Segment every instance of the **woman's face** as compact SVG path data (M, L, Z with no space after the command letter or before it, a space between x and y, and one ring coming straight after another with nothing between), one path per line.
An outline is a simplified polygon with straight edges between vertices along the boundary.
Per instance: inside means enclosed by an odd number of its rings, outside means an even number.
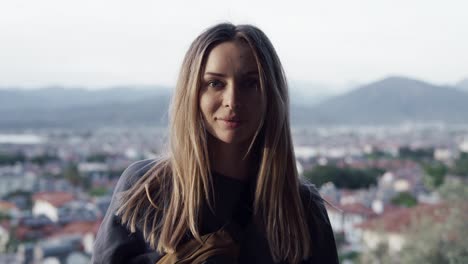
M202 78L199 101L200 107L207 131L215 138L225 143L232 144L249 143L258 127L261 121L263 100L261 95L257 65L253 54L248 44L238 40L234 40L221 43L214 47L208 55Z

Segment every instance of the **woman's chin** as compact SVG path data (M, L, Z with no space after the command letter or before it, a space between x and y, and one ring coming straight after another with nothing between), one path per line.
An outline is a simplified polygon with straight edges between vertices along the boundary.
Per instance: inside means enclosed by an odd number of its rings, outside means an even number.
M234 145L239 144L243 145L250 142L249 141L249 140L244 138L232 135L216 135L218 136L213 136L211 137L222 143L230 145Z

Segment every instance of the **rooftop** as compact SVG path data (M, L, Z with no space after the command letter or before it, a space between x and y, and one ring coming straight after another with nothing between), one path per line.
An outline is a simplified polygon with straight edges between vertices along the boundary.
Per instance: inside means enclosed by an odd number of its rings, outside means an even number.
M406 231L416 220L425 217L430 217L436 221L443 221L445 218L447 210L453 207L446 204L420 204L416 206L409 208L404 208L404 207L392 209L385 212L380 216L366 221L356 226L358 228L365 230L380 230L392 233L402 233Z
M34 201L39 201L37 200L45 201L51 204L56 207L60 207L69 202L74 200L75 199L73 195L69 193L65 192L41 192L34 194L33 197L32 197Z

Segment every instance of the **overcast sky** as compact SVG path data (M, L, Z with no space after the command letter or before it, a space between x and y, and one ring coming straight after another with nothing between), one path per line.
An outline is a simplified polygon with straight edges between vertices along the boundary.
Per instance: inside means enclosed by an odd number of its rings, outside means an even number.
M394 75L404 75L437 84L452 84L468 77L468 0L380 0L272 1L237 0L228 2L217 0L212 1L86 0L75 1L59 0L1 0L0 5L0 87L37 87L50 85L77 86L96 88L127 84L162 85L174 86L182 59L192 40L207 27L219 22L250 23L259 27L269 36L279 55L289 79L293 80L323 83L340 87L352 83L363 83Z

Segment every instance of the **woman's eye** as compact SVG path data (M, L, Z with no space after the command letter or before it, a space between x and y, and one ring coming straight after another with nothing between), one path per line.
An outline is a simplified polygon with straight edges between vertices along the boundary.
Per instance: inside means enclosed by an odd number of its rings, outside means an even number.
M212 80L214 81L209 81L208 84L208 86L218 88L223 87L224 84L221 82L217 80Z
M245 83L246 86L250 88L252 87L257 88L259 87L259 83L257 79L250 79L252 80L247 80Z

